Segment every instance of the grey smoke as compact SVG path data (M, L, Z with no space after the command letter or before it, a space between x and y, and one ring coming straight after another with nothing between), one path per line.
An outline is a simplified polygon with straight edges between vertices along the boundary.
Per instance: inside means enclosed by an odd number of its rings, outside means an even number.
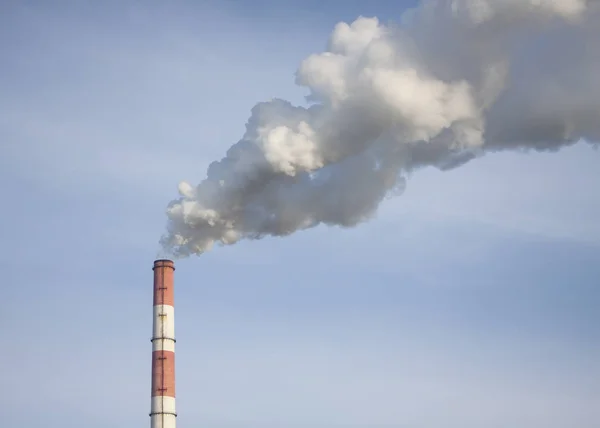
M386 195L403 190L406 173L422 167L455 168L488 152L504 150L554 150L581 141L600 141L600 9L598 3L584 0L425 0L416 8L403 14L397 24L384 25L375 18L360 17L350 24L340 23L334 29L325 52L309 56L298 67L296 83L309 89L310 107L295 106L278 99L255 105L242 138L228 150L224 158L209 165L206 177L197 187L184 182L179 185L180 197L169 204L167 232L160 241L164 249L176 258L206 252L216 243L233 244L240 240L285 235L321 224L350 227L371 218Z

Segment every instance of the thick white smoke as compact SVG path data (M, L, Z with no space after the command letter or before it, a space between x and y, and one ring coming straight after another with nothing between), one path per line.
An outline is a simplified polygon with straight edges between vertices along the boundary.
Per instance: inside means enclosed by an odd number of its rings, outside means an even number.
M591 142L600 140L600 9L595 2L583 0L424 0L417 8L405 13L397 25L384 26L375 18L360 17L350 25L341 22L334 29L326 52L309 56L299 66L296 82L310 90L311 107L298 107L280 99L258 104L253 108L242 139L229 149L224 158L209 165L206 179L196 187L184 182L179 185L180 198L171 202L167 210L169 230L160 242L174 257L201 254L215 243L232 244L244 238L253 239L269 235L282 236L323 223L350 227L371 217L385 196L404 187L403 174L424 165L450 169L490 151L513 149L556 149L583 139Z

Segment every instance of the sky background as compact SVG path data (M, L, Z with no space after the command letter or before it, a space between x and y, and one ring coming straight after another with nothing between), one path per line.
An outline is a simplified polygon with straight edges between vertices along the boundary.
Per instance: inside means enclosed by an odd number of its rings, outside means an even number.
M248 241L176 263L178 425L182 427L249 428L351 428L398 427L435 428L597 428L600 409L600 153L585 143L554 153L506 153L490 155L452 171L422 170L410 177L405 194L385 200L376 218L351 230L321 227L289 237ZM6 305L0 313L2 333L0 408L3 426L18 428L132 427L149 426L151 345L152 266L166 222L165 209L181 180L201 181L209 164L240 138L253 104L278 96L302 104L306 93L294 84L295 69L307 54L323 51L334 24L364 15L395 21L412 2L386 1L63 1L2 2L0 6L0 190L2 197L0 264Z

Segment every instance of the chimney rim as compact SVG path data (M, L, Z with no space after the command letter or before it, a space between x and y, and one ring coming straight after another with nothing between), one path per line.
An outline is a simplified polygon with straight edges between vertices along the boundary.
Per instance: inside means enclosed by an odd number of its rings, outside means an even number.
M174 262L173 260L162 258L164 259L158 259L154 261L153 266L153 270L158 267L166 267L171 268L175 270Z

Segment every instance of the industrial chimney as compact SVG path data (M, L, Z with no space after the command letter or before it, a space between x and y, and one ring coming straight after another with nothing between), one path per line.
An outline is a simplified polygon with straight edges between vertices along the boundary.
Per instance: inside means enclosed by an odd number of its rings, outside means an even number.
M151 428L176 428L175 388L175 348L174 325L174 299L173 280L175 267L174 262L170 260L161 259L155 261L153 266L154 276L153 321L152 349L151 412Z

